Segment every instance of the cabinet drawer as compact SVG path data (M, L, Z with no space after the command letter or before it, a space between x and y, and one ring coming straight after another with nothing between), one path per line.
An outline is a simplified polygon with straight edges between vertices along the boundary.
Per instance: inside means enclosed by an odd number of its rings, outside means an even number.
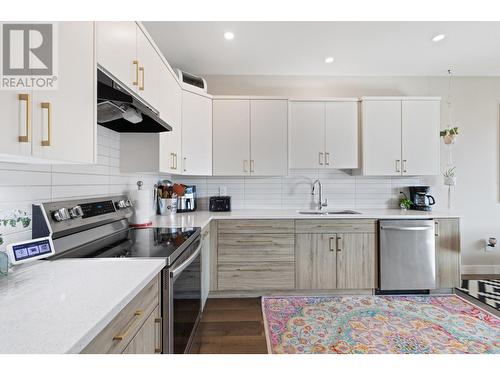
M124 350L122 354L157 354L162 352L162 320L160 316L160 310L158 305L150 315L137 333Z
M283 261L294 262L294 234L225 234L219 235L218 248L218 263L262 262L268 262Z
M157 276L107 325L99 335L95 337L89 345L83 349L82 353L95 354L115 354L123 352L132 339L147 320L153 310L159 306L159 276Z
M218 284L219 290L271 290L294 289L295 283L294 269L295 267L294 262L254 262L243 264L220 264L218 267Z
M295 220L295 229L296 233L376 233L377 224L377 220L373 219L334 219L330 220L324 219L318 219L314 220Z
M218 224L218 229L219 233L250 233L248 234L257 233L294 233L294 224L293 220L221 220Z

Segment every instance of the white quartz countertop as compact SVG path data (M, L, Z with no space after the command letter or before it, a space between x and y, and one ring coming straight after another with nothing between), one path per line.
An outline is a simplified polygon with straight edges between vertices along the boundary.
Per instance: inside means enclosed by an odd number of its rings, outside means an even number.
M0 279L0 353L79 353L165 266L165 259L114 259L67 259L52 261L40 261L12 269L8 276Z
M406 211L397 209L375 210L355 210L361 214L344 215L328 215L306 214L299 214L297 210L269 209L255 209L251 210L236 210L229 212L220 212L198 211L187 213L181 213L165 216L154 216L152 219L154 226L165 227L205 227L212 219L322 219L364 219L368 218L375 219L416 219L455 218L459 218L461 215L449 212L432 212L410 210Z

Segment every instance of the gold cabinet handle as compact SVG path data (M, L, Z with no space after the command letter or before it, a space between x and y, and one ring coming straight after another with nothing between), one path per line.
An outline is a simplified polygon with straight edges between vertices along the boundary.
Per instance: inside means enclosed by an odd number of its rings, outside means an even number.
M397 159L395 165L396 163L396 172L400 173L401 172L400 165L400 161L401 160Z
M42 102L41 105L42 110L47 108L47 127L48 125L47 131L48 131L46 140L42 140L41 143L42 146L51 146L52 130L52 106L50 102Z
M170 153L171 159L171 164L170 169L174 170L175 168L174 153Z
M155 348L155 353L162 353L163 351L163 330L162 319L161 317L159 318L155 318L155 324L158 323L159 323L159 348Z
M139 82L139 61L137 60L133 60L133 65L135 65L135 81L133 81L133 85L138 86Z
M187 170L187 157L183 157L183 171L186 172Z
M334 252L333 251L335 250L334 245L334 239L335 238L331 237L329 239L329 245L330 251Z
M319 165L321 165L322 167L323 163L323 152L319 152L319 158L318 162L319 160Z
M328 166L330 165L330 153L326 152L328 153L325 153L325 165Z
M139 67L139 71L141 74L141 85L139 86L139 90L142 91L144 90L145 86L145 68L143 67Z
M339 242L343 239L342 238L341 236L336 236L336 244L337 252L341 252L342 250L342 244Z
M439 222L437 221L434 222L435 226L435 236L438 237L439 235Z
M249 161L245 160L243 162L243 171L244 173L248 173L248 162Z
M250 172L255 172L254 168L255 166L255 162L254 160L250 160Z
M134 314L134 318L130 324L128 326L124 332L113 337L113 340L123 341L128 335L132 329L134 327L135 327L140 320L140 317L144 314L143 310L137 310Z
M408 172L407 171L406 164L407 164L407 160L403 160L402 163L403 174L404 173Z
M20 102L22 101L26 102L26 108L25 131L26 135L21 135L18 137L18 141L21 142L30 142L31 124L31 105L30 94L19 94L18 99Z

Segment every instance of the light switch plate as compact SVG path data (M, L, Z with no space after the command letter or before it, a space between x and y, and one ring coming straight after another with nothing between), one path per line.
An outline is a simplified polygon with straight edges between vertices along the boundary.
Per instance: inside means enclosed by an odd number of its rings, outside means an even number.
M220 186L219 189L219 196L227 196L227 187L225 186Z

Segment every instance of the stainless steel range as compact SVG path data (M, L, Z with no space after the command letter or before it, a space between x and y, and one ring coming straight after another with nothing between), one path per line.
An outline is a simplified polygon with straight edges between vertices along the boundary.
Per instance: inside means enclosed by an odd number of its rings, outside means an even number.
M45 203L33 206L33 225L32 234L33 238L52 236L56 254L49 259L68 258L105 258L118 257L135 258L139 257L164 258L166 265L162 274L163 353L185 353L189 351L201 314L201 253L200 228L162 228L156 227L140 228L130 228L128 219L134 211L132 205L126 196L113 196L77 200Z

